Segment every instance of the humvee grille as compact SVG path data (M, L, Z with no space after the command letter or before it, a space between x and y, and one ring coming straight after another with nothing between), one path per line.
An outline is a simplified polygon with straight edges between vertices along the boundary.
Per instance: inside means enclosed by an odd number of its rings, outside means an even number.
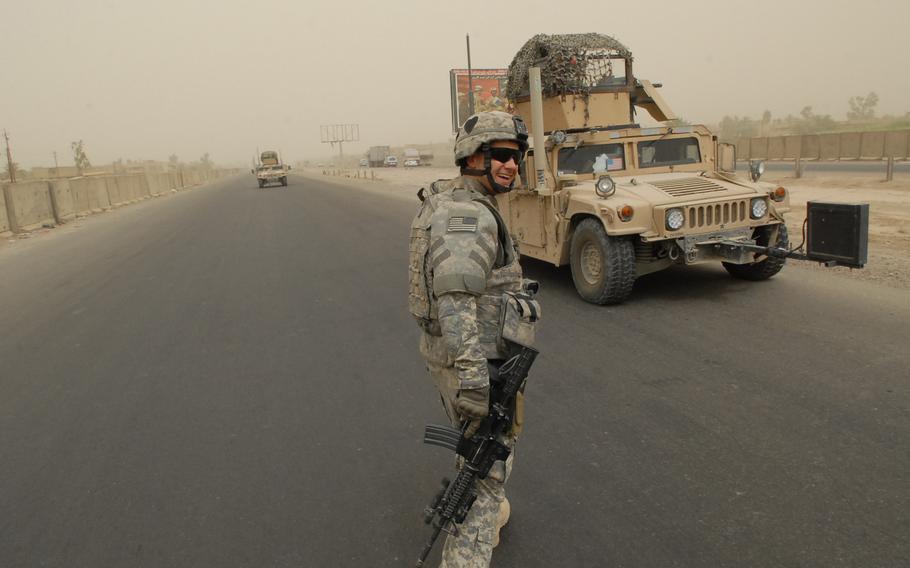
M725 190L725 188L704 178L684 178L662 181L653 181L649 183L674 197L681 197L699 194L716 192Z
M703 228L718 227L725 224L745 222L748 218L748 210L747 200L739 200L730 202L714 204L694 206L690 206L686 208L687 212L686 217L688 227L693 228Z

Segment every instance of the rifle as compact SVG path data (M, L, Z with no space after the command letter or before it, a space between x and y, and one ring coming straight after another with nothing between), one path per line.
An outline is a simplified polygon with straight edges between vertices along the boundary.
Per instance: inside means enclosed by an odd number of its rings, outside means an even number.
M458 524L462 523L476 498L475 483L477 479L485 479L496 460L505 460L511 454L511 448L503 443L513 423L517 393L523 391L530 368L538 354L538 350L513 343L512 355L498 366L495 362L488 362L491 389L489 414L482 421L476 433L470 438L464 438L468 422L460 429L447 426L429 424L425 428L424 442L453 450L464 459L464 463L454 480L442 479L442 487L425 511L425 523L433 526L433 533L419 556L416 564L418 568L422 567L441 531L451 534L456 534Z

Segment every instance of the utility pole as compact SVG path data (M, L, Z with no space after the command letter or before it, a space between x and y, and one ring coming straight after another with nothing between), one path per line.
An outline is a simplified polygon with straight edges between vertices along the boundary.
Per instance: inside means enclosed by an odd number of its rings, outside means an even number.
M3 132L6 143L6 150L10 180L11 183L16 183L15 169L13 165L9 143L9 137L7 132L4 128Z
M53 151L54 162L55 164L54 177L59 177L59 168L57 156L57 152Z
M469 34L466 34L467 59L468 69L468 95L469 115L473 115L475 107L474 95L472 77L470 42Z

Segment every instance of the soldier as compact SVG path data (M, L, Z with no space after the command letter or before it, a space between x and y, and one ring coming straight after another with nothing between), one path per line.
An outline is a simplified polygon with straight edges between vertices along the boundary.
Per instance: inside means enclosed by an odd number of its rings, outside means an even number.
M505 108L505 104L503 100L498 95L498 91L495 87L490 90L490 98L488 104L490 110L502 110Z
M473 99L474 97L474 112L477 113L485 112L491 109L487 109L487 103L483 96L483 87L480 85L475 85Z
M439 180L417 193L423 202L411 226L409 308L422 330L420 349L452 425L460 428L469 423L466 437L489 412L490 383L487 364L507 357L504 339L515 340L516 329L502 322L516 322L527 333L516 341L529 346L540 306L526 292L530 282L523 279L517 250L496 207L495 195L511 191L527 146L527 129L521 118L502 112L481 112L468 118L458 133L455 145L455 160L462 174L452 180ZM511 469L511 454L507 461L497 461L486 479L476 482L477 498L463 523L444 542L442 568L488 567L501 528L508 519L509 505L503 488ZM523 398L517 404L513 428L504 443L514 448L523 419Z

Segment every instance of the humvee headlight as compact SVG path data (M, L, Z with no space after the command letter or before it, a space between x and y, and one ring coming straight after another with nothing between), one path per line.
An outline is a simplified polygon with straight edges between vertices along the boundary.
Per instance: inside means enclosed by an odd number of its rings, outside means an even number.
M595 184L595 191L599 197L604 198L611 196L615 191L615 184L610 176L604 175L599 178Z
M764 198L758 197L760 198L753 198L751 201L751 217L754 219L759 219L763 217L767 214L768 210L768 206Z
M685 217L682 209L678 208L673 208L666 211L666 228L673 231L680 229L683 225Z

